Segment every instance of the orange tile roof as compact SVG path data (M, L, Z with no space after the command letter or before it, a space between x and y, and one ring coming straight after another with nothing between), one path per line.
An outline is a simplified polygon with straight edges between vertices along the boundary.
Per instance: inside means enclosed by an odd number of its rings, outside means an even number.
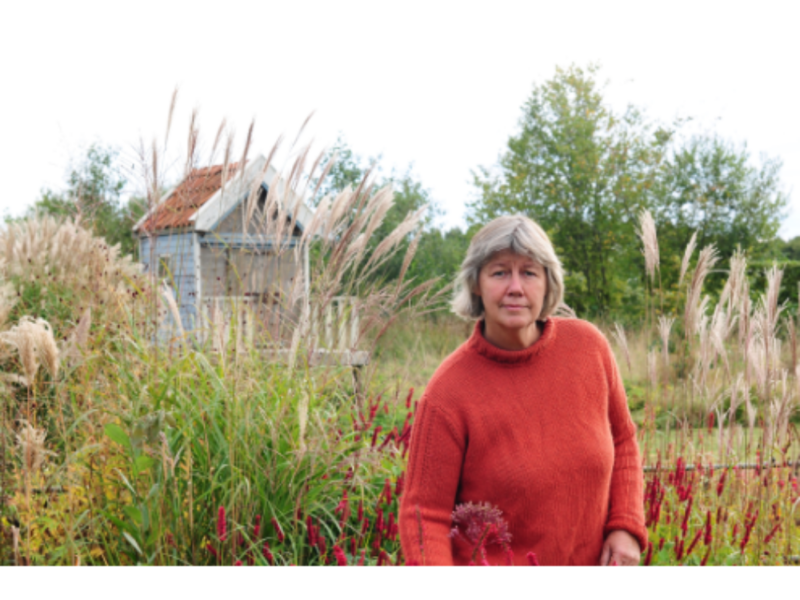
M187 227L192 224L190 218L222 187L223 165L215 165L192 170L186 178L176 187L168 198L156 207L152 213L139 228L139 231L153 231L165 229ZM227 181L236 174L239 163L228 164Z

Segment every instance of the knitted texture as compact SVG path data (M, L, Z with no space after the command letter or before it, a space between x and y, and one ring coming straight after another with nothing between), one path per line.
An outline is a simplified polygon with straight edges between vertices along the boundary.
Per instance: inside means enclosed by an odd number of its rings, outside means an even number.
M515 564L527 564L526 553L533 551L542 565L598 565L605 535L616 529L630 532L644 549L647 543L643 506L643 476L636 438L621 377L607 340L592 324L576 319L549 318L537 342L522 351L505 351L485 341L479 321L471 337L443 362L432 377L421 399L413 428L406 482L399 515L401 542L407 563L434 565L469 564L472 552L464 542L450 540L452 513L456 504L487 502L499 508L508 523ZM506 564L506 556L500 547L488 547L487 553L490 564Z

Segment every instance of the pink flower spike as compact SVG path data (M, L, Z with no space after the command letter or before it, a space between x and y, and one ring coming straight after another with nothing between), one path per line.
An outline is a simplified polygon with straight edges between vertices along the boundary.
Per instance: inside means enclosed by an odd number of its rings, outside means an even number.
M338 545L334 545L333 550L334 555L337 561L338 566L347 566L347 560L346 556L344 552Z
M226 515L224 506L220 506L218 511L217 530L217 535L219 540L224 542L227 536L226 523Z
M526 556L529 566L541 566L534 552L528 552Z

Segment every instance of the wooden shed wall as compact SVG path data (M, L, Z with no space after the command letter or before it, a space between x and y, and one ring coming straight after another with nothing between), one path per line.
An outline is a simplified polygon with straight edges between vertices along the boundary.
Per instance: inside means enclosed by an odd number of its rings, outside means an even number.
M153 272L158 266L160 258L169 255L172 272L173 291L175 295L184 329L188 331L195 328L197 317L196 302L198 293L196 277L195 262L194 233L190 232L184 232L140 238L140 260L144 264L146 272Z

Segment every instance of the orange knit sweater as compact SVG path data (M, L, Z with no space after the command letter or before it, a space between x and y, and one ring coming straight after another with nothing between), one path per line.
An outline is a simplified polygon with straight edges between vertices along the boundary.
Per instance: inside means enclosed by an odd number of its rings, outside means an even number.
M407 562L434 565L469 564L472 552L464 541L451 541L452 513L456 504L487 502L499 508L508 524L515 564L526 564L526 553L533 551L542 565L598 565L604 537L614 529L630 531L644 550L647 540L643 509L643 477L638 447L621 377L606 338L591 324L577 319L549 318L537 343L521 351L503 351L484 340L480 321L469 339L444 361L433 376L421 400L413 428L406 482L399 515L400 537ZM490 564L506 564L506 554L497 545L486 547Z

